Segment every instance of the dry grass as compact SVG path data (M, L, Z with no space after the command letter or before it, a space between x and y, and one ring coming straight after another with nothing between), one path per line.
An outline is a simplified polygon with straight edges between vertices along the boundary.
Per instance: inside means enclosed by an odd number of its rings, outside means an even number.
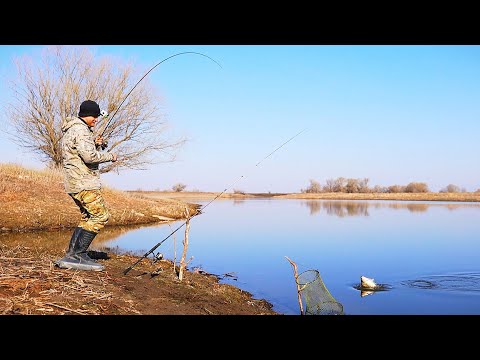
M253 315L275 315L271 304L261 299L254 299L251 294L228 284L220 284L216 276L187 271L184 279L180 282L172 268L173 263L165 259L155 263L145 260L130 272L128 276L123 275L123 270L138 258L128 254L111 254L100 261L106 266L105 271L98 272L67 270L55 268L52 261L60 255L58 250L32 246L17 245L13 246L0 243L0 315L157 315L167 314L218 315L240 314Z
M13 164L0 164L0 222L0 230L7 231L11 230L20 231L55 229L75 227L80 218L80 213L73 201L64 191L62 171L53 169L39 170L29 169ZM173 199L149 199L124 192L105 187L103 191L106 204L112 216L107 225L132 225L145 224L183 219L185 206L187 205L192 215L197 214L199 206L195 204L186 204L181 201Z
M35 184L40 188L47 188L51 186L59 185L63 186L63 175L61 171L56 169L51 169L37 170L25 168L16 164L6 163L8 164L0 164L0 196L7 197L5 198L14 197L14 193L30 193L35 189L30 186L31 184Z
M22 246L10 248L0 243L0 304L1 314L72 314L89 315L118 312L118 309L112 309L112 293L106 289L110 280L108 274L91 272L69 272L55 271L54 266L47 254L38 254L34 249ZM133 308L124 312L134 312Z

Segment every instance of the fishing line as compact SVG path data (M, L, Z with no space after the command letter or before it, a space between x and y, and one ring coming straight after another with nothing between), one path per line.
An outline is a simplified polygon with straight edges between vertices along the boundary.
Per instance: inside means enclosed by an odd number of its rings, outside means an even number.
M174 54L162 60L156 64L141 77L140 79L132 88L127 94L115 111L108 121L104 127L103 131L101 132L100 137L103 137L104 134L106 129L107 129L114 117L128 97L141 81L152 71L158 66L164 62L172 58L180 55L189 54L194 54L206 57L215 63L221 68L223 67L215 60L207 55L203 54L204 53L189 51L185 51L187 52L182 52ZM112 134L111 132L107 135L109 136Z
M263 158L263 159L256 163L254 167L256 167L265 160L282 147L299 135L307 129L304 129L298 133L282 144L269 154ZM202 208L202 210L206 208L208 205L214 201L223 194L229 189L233 187L237 182L243 178L247 178L245 177L247 176L241 175L233 184L226 188L219 194Z
M151 254L164 242L185 225L186 221L183 223L174 230L166 237L158 243L153 247L134 263L130 266L124 270L123 274L125 275L135 266L139 263L145 258ZM256 167L265 160L289 142L306 130L305 128L298 133L283 143L257 163L256 163L255 167ZM209 202L205 205L200 208L199 214L208 206L223 194L229 189L233 187L240 179L245 178L242 174L230 187L225 188L222 192L217 195Z

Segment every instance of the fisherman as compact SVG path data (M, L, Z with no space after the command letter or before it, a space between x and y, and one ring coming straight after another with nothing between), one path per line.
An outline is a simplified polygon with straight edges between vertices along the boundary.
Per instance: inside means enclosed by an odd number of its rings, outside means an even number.
M105 267L88 256L87 249L100 231L106 224L110 216L102 195L99 168L100 163L117 161L117 154L110 152L99 152L106 147L102 137L94 138L93 128L101 114L100 107L95 101L87 100L80 105L78 116L71 116L64 119L62 126L63 137L62 146L65 190L79 208L81 213L81 220L73 232L65 256L54 263L59 267L68 269L102 271Z

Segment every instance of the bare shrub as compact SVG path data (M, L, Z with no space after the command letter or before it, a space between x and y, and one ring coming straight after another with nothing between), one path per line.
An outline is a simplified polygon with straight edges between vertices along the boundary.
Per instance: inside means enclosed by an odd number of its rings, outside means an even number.
M439 192L444 193L456 193L461 192L461 189L457 186L453 184L449 184L444 188L439 191Z
M389 192L388 187L381 186L379 185L375 185L371 190L371 192L376 193L387 193Z
M405 190L405 186L397 185L392 185L388 187L387 190L388 193L402 193L406 192Z
M422 182L410 182L405 188L405 192L408 193L424 193L429 192L429 189L427 184Z
M181 192L188 186L182 183L178 183L172 186L172 190L176 192Z

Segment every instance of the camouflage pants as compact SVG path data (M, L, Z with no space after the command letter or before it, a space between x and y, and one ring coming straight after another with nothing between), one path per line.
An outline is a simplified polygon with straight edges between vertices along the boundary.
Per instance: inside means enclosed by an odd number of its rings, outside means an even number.
M97 233L103 228L108 221L110 215L105 205L103 197L100 190L84 190L78 193L73 193L69 194L81 211L82 217L78 226L90 231Z

